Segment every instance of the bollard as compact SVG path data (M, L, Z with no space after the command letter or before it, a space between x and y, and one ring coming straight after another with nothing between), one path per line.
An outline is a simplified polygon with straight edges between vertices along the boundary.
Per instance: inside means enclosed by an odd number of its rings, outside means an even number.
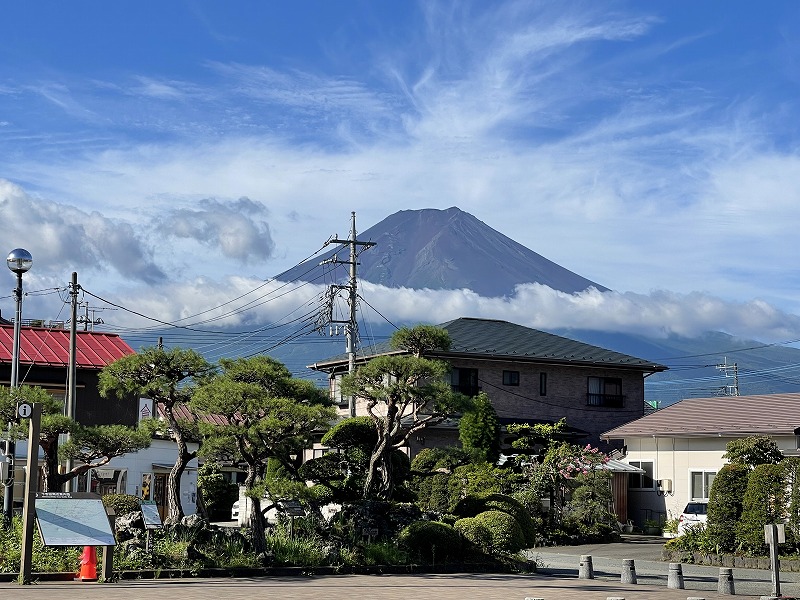
M621 579L621 583L626 584L636 584L637 582L634 560L632 559L624 559L622 564Z
M682 563L670 563L669 567L667 583L667 587L671 589L684 589L684 580L682 570Z
M579 574L579 579L593 579L594 577L592 561L592 555L581 555L580 561Z
M720 568L718 586L718 593L725 595L735 595L732 568Z

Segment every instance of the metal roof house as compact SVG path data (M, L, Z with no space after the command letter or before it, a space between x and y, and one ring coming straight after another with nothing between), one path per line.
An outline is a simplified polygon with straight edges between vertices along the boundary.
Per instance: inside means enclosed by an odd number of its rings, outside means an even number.
M754 435L766 435L773 439L785 455L800 455L800 393L745 396L722 396L686 399L639 419L614 428L602 434L603 439L624 443L625 453L624 461L645 471L644 475L630 479L629 493L630 513L635 520L676 517L689 501L707 501L711 485L716 474L726 462L723 456L729 441Z
M600 434L642 416L644 412L644 376L666 370L665 366L649 361L505 321L464 317L438 325L449 333L451 340L450 350L427 353L426 357L444 360L451 365L450 382L453 388L468 395L476 395L482 391L488 395L502 423L519 422L555 422L564 417L575 435L595 445L600 444ZM346 354L312 364L309 368L328 373L331 395L346 415L347 399L341 397L339 381L349 368ZM458 431L451 427L426 430L411 449L412 455L425 445L453 444ZM362 349L357 359L357 365L380 355L405 353L391 348L388 341ZM363 414L363 407L356 403L357 414Z
M75 417L81 424L92 425L119 423L132 426L137 423L137 403L135 398L120 401L101 398L98 391L98 376L103 367L126 355L133 354L134 350L118 335L79 330L76 334L76 384ZM19 384L40 386L59 399L66 398L70 340L70 331L59 327L20 327ZM13 326L0 324L0 385L10 385L13 344Z
M152 401L135 395L122 398L100 396L98 388L100 371L109 364L135 351L117 334L89 331L76 331L76 377L75 420L84 425L101 425L120 424L135 428L142 418L159 416ZM175 460L176 447L173 441L156 436L149 448L114 458L106 465L79 476L74 483L73 491L91 491L99 494L126 493L156 502L163 518L166 504L165 491L167 474ZM66 400L70 345L70 331L60 324L55 326L20 327L19 385L39 386L61 401ZM0 385L9 386L13 348L13 326L0 322ZM197 476L197 460L193 459L181 480L181 498L185 514L193 514L196 510ZM23 495L24 474L22 470L27 442L17 442L14 499L20 506ZM189 414L185 407L180 407L181 418Z

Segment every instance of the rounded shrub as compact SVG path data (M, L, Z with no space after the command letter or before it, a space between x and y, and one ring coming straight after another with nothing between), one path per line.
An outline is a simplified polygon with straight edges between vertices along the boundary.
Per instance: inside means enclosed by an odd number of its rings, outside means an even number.
M519 524L513 516L505 512L497 510L490 510L479 514L475 518L479 524L489 530L491 534L491 543L493 549L505 552L514 553L521 550L526 546L525 537Z
M486 551L490 550L492 546L492 533L483 522L473 517L460 518L455 522L454 527L466 540L481 550Z
M335 448L343 448L360 447L370 449L378 440L378 436L372 419L368 416L359 416L345 419L335 425L322 437L321 442L324 446Z
M116 515L118 516L141 510L139 500L136 496L125 494L109 494L102 497L102 502L105 507L113 509Z
M511 515L517 522L524 536L524 543L529 547L533 546L536 542L537 528L536 523L529 510L519 501L508 495L497 493L488 493L484 494L471 494L458 501L453 509L454 514L465 517L472 517L489 510L497 510Z
M745 464L727 464L721 468L715 477L711 487L708 506L707 531L708 540L713 545L724 551L730 551L735 550L737 545L736 534L736 528L742 514L743 500L747 487L747 481L750 470Z
M416 521L405 527L398 536L398 542L412 555L425 562L433 564L461 558L462 542L460 535L453 526L438 521Z

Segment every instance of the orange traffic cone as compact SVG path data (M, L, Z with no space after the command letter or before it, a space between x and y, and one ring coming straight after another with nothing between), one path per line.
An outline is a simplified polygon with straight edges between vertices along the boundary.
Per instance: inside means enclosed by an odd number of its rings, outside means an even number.
M80 569L78 579L82 581L97 581L97 573L96 568L97 564L96 551L94 546L85 546L80 561Z

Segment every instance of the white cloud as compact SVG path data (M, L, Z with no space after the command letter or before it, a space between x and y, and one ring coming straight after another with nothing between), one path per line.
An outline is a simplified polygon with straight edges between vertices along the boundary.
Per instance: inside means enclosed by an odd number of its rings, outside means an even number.
M9 251L14 247L25 247L34 257L38 270L49 273L82 267L94 270L111 267L125 277L135 280L153 283L163 280L166 275L153 263L150 253L130 224L108 220L97 212L87 213L73 206L46 201L28 195L20 187L0 178L0 233L10 246Z
M204 245L219 249L224 256L245 261L270 258L274 249L274 243L271 237L268 222L264 219L268 214L267 208L261 203L244 197L234 202L222 202L211 199L205 199L198 202L197 209L183 208L171 210L159 220L156 229L162 236L192 239Z

